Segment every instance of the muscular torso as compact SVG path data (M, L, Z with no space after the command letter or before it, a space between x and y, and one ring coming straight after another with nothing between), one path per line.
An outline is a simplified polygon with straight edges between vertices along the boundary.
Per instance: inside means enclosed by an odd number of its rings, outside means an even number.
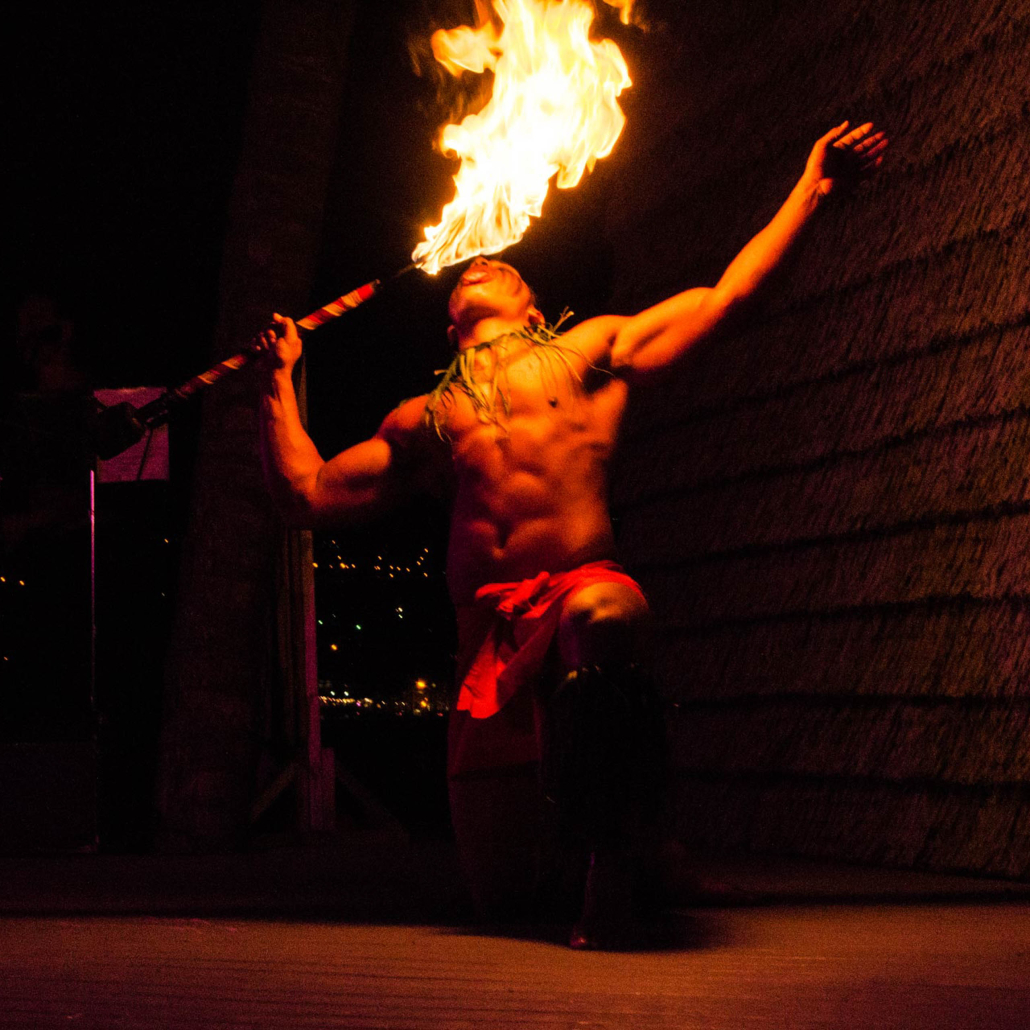
M583 563L613 556L614 544L607 503L608 466L626 401L626 383L603 370L612 327L599 319L570 332L560 341L576 375L569 375L560 358L515 336L476 353L476 380L482 383L490 379L493 361L499 362L498 389L508 397L505 406L498 395L494 420L483 419L462 389L449 390L438 410L446 443L429 447L432 475L443 482L452 509L447 568L450 592L458 605L471 602L477 589L486 583L524 579L545 571L563 571Z

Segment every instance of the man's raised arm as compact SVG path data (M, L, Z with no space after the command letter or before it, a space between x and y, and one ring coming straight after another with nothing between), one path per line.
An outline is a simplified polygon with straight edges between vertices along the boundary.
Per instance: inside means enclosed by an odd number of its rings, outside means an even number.
M776 215L737 255L714 287L692 289L676 295L624 321L616 333L611 354L612 370L626 374L648 374L668 367L696 343L725 325L728 319L751 304L777 268L781 266L821 203L838 187L850 185L872 173L879 166L888 141L882 132L874 132L870 122L849 131L846 120L817 141L809 156L804 173Z
M415 484L405 443L416 432L422 408L417 402L408 402L387 416L375 436L346 450L325 462L302 425L292 378L293 369L301 353L301 344L293 321L275 314L274 319L284 329L281 336L271 329L261 335L267 351L268 376L260 401L260 422L262 453L266 481L278 509L289 524L302 528L356 523L368 519L408 493Z

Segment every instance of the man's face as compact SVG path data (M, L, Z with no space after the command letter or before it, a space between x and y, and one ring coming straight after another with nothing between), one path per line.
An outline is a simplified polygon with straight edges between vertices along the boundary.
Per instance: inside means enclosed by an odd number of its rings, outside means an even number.
M480 256L473 260L462 274L450 297L448 309L452 322L456 325L489 317L497 317L519 320L528 319L530 310L535 310L532 291L513 267L503 262Z

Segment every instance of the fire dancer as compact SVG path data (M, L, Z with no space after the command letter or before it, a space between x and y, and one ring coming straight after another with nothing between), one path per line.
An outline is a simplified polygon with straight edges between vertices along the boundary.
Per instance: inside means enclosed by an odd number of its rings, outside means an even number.
M465 269L448 302L455 359L432 393L405 402L388 415L375 435L325 462L301 425L291 375L302 349L293 321L279 316L264 336L267 376L260 415L267 484L286 519L300 527L357 524L418 493L438 494L449 504L451 517L447 577L459 624L458 694L450 728L449 771L452 810L459 849L476 899L485 911L496 913L531 880L533 832L518 840L518 827L538 827L540 790L553 800L561 827L578 836L592 854L582 911L570 943L583 948L617 939L629 920L627 850L635 816L657 792L654 753L661 747L651 695L637 666L648 621L648 605L640 589L617 564L606 496L608 465L633 385L669 372L692 346L730 327L773 275L830 195L875 171L888 142L869 122L851 130L846 121L816 141L800 179L770 223L741 250L714 287L689 289L631 317L597 316L561 334L546 324L530 289L511 265L479 256Z

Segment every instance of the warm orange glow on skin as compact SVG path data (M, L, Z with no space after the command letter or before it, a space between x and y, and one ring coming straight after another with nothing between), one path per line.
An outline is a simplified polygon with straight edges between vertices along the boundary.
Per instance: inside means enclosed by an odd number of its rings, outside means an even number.
M611 40L590 41L589 33L594 17L593 5L582 0L492 0L496 18L480 3L480 26L437 31L432 40L434 55L452 74L494 72L493 96L482 110L442 129L442 151L461 160L454 199L444 207L440 224L425 229L425 240L414 250L413 259L429 274L482 253L495 254L522 238L532 217L539 216L553 175L559 188L573 188L596 161L611 152L626 121L616 99L631 83L623 56ZM628 18L628 5L621 1L614 3Z

